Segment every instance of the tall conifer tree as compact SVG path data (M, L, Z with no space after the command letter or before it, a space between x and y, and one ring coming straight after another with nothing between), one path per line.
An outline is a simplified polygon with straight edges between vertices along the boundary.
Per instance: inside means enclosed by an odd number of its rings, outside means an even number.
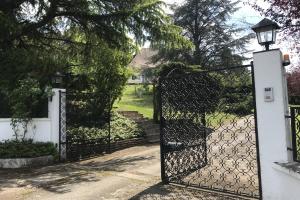
M189 64L198 65L204 68L209 68L213 66L220 66L218 65L227 66L241 64L243 57L238 52L245 51L245 45L253 35L251 34L247 34L241 37L243 29L238 27L237 25L230 22L230 16L238 9L237 6L238 2L234 2L230 0L186 0L183 5L173 7L174 12L173 17L175 25L182 27L184 31L183 35L189 39L193 44L193 50L187 49L183 51L182 49L167 49L163 47L160 47L160 54L156 59L164 58L164 59L169 60L182 61Z

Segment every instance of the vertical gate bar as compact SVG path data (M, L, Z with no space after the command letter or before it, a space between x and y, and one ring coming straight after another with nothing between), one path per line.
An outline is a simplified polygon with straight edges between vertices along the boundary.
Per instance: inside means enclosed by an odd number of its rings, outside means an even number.
M206 115L204 110L202 114L201 112L201 122L204 127L206 127Z
M291 123L292 139L292 143L293 155L293 159L294 161L298 161L297 158L297 143L296 128L296 122L295 115L296 117L295 109L294 107L290 107L291 115Z
M108 141L109 139L108 144L108 150L110 154L111 152L111 94L109 91L109 111L108 116L109 114L108 118L109 122L108 127L109 131L108 129L109 135Z
M253 61L251 61L251 67L252 85L252 92L254 108L254 113L255 129L256 145L256 149L257 157L256 155L257 161L257 169L259 185L259 194L261 200L262 198L262 192L261 175L260 160L259 143L258 131L257 124L257 115L256 98L256 94L255 79L254 68Z
M162 107L162 81L160 78L158 81L158 96L159 110L160 120L159 118L160 124L160 145L161 163L161 178L163 183L168 183L167 179L166 178L165 167L164 152L165 154L163 140L164 139L163 135L163 131L164 121L162 110L163 110Z
M208 162L207 146L207 142L206 141L207 137L207 133L206 128L207 130L206 124L207 126L206 121L206 114L205 109L204 109L201 114L201 122L204 128L204 138L202 138L204 141L204 147L205 155L204 155L205 157L204 160L206 166Z

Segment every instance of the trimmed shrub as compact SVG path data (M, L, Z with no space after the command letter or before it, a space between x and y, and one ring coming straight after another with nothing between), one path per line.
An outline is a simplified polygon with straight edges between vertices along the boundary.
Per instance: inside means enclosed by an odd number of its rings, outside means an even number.
M111 139L109 139L113 142L114 141L135 138L144 136L143 135L143 130L139 127L137 123L119 114L114 112L113 114L112 112L111 123ZM85 127L81 126L77 128L71 128L69 129L67 134L68 140L90 140L102 138L107 138L108 141L109 131L109 125L107 124L101 128L89 127Z
M21 141L9 141L1 142L0 145L0 158L4 159L9 158L31 158L51 155L57 158L58 155L57 150L54 144L49 142L45 143L46 142L34 142L31 140Z

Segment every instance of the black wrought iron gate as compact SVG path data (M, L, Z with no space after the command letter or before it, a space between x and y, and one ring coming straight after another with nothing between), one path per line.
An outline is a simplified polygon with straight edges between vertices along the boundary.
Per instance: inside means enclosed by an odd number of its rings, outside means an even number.
M161 118L161 155L162 177L163 182L168 183L174 183L229 193L236 195L249 197L260 198L261 191L256 123L255 96L253 78L253 68L250 64L236 67L216 70L191 73L178 76L174 75L160 80Z

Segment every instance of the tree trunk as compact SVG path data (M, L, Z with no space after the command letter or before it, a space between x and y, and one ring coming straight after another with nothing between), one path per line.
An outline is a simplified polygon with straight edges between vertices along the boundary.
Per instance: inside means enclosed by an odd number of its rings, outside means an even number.
M160 122L159 117L159 112L160 108L159 107L159 99L158 97L159 91L158 91L156 86L154 82L153 85L153 120L155 123L159 123Z

